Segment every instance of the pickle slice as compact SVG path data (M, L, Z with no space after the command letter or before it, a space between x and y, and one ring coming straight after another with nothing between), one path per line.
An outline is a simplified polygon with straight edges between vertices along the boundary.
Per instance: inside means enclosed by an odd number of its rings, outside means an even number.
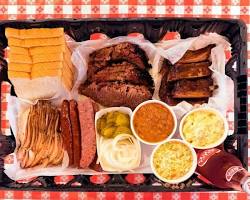
M123 126L130 127L130 122L129 115L121 113L120 112L117 116L115 123L116 123L116 126Z

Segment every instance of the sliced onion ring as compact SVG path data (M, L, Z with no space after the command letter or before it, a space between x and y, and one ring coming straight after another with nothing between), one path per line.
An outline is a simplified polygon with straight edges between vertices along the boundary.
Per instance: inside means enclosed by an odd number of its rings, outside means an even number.
M127 134L119 134L121 135L117 135L114 139L107 139L101 138L99 143L100 147L99 157L100 163L102 167L105 171L115 171L119 172L124 171L129 171L139 167L141 159L141 148L140 143L134 136Z

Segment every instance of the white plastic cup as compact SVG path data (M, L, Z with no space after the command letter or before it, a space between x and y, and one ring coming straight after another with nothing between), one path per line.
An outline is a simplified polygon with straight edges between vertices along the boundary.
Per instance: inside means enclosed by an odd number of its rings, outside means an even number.
M131 128L132 131L136 138L140 141L145 144L152 145L156 145L165 141L169 139L174 135L177 128L177 119L175 114L171 107L169 106L165 103L161 101L157 100L148 100L138 105L133 112L130 120ZM133 122L135 114L141 107L147 104L151 104L149 103L155 103L163 105L163 106L169 110L172 115L174 122L174 127L172 131L164 140L157 142L149 142L142 139L137 133L134 127L134 123ZM150 116L150 113L149 114Z
M196 169L197 165L197 156L195 151L193 147L188 143L182 140L178 139L170 139L166 141L161 143L158 145L156 147L153 151L151 155L150 164L151 164L151 168L156 177L163 181L164 182L171 184L177 184L185 181L191 177L194 173ZM157 150L160 146L169 142L175 142L179 142L187 146L190 150L192 155L193 161L192 165L188 172L183 176L177 179L167 179L159 175L154 166L153 161L154 155Z
M218 146L224 142L228 134L229 126L228 128L228 123L225 117L217 110L213 108L205 107L201 108L197 108L192 110L185 114L183 118L181 120L179 128L179 132L182 139L188 143L194 148L197 149L204 149L213 148L217 146ZM209 145L204 147L196 146L191 143L188 142L184 136L182 130L183 124L188 116L193 113L199 111L207 111L215 113L215 114L223 120L224 124L224 132L221 138L213 143Z

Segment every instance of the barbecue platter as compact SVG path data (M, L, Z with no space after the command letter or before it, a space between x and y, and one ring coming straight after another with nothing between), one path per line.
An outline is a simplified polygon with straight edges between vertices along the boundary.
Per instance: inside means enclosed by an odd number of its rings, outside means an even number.
M158 46L150 43L154 52L154 58L149 54L147 49L135 37L134 42L128 36L124 36L121 42L102 42L100 46L94 44L92 50L87 55L83 55L84 47L80 48L69 46L69 38L62 28L42 28L16 29L7 27L4 32L8 42L8 77L16 93L15 101L21 104L15 124L16 129L15 138L17 146L14 153L21 173L14 175L6 170L6 174L15 180L26 178L32 178L29 173L32 169L38 172L36 176L46 175L46 171L40 169L54 170L51 175L105 174L128 173L154 173L157 178L164 182L171 184L177 184L187 180L195 173L197 162L196 149L204 149L218 146L223 143L227 136L228 128L227 121L219 109L212 107L210 99L223 89L214 76L216 69L213 68L212 51L219 45L215 42L199 48L189 49L174 63L161 53ZM82 70L83 66L76 64L76 52L84 58L86 73ZM175 108L180 106L184 103L192 108L181 114L175 112ZM161 57L157 63L161 69L156 75L152 73L157 55ZM160 79L160 86L156 88L156 77ZM78 46L83 44L70 40Z

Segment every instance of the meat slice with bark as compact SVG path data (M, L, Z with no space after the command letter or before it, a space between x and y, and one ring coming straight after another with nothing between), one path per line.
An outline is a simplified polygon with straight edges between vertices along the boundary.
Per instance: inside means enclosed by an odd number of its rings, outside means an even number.
M177 63L179 64L190 63L201 62L205 61L209 59L211 53L211 49L215 47L217 45L213 44L210 44L212 45L209 45L203 48L196 50L188 50L184 55Z
M172 96L175 98L207 98L211 96L214 88L213 86L213 82L212 78L198 78L200 79L188 80L181 80L176 83L172 91Z
M95 110L96 108L93 101L88 98L83 99L85 100L78 101L78 108L80 124L81 132L81 152L80 167L82 168L86 168L91 164L95 157L96 151L96 144L95 125L94 118L95 114Z
M128 82L134 84L144 85L148 86L153 87L153 82L152 78L149 73L145 70L140 70L133 64L123 61L125 62L113 64L107 67L100 71L99 71L88 80L90 82L98 82L96 83L103 82L113 81Z
M112 63L117 62L126 61L131 63L137 66L138 68L143 69L149 68L151 66L147 63L148 59L144 51L138 45L127 42L123 42L109 47L107 47L97 50L90 54L88 66L88 70L87 74L88 78L92 76L98 71L106 67Z
M183 101L185 101L193 105L198 104L202 104L208 102L208 98L195 98L197 97L189 98L173 98L172 94L172 90L173 90L176 83L174 82L168 82L167 79L169 71L169 68L163 68L161 72L162 74L162 79L160 88L159 92L159 96L161 100L171 106L174 106Z
M141 69L145 69L150 67L147 61L148 61L148 59L144 50L141 49L138 45L126 42L122 43L120 43L116 45L112 46L114 47L114 49L112 53L112 59L115 60L127 60L127 61L132 63L139 67Z
M190 79L204 77L210 76L212 73L212 72L209 68L209 67L211 64L212 63L207 61L205 62L192 63L184 64L176 64L175 66L171 66L170 69L168 76L168 81L175 81L183 79Z
M138 105L143 102L152 98L152 93L148 87L141 85L135 85L123 83L115 82L103 82L99 83L93 82L93 83L86 85L81 85L79 88L79 93L80 93L87 96L91 98L95 101L101 104L101 105L110 107L115 106L125 106L129 107L133 109Z

